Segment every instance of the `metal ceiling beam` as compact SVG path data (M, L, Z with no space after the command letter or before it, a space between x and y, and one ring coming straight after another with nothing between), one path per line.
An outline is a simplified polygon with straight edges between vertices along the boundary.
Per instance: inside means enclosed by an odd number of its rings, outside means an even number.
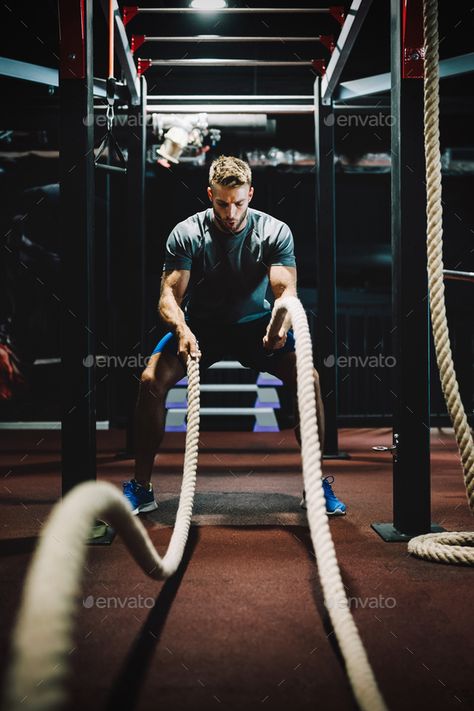
M328 105L338 84L345 65L348 59L371 4L372 0L353 0L347 14L325 74L322 79L321 88L321 97L323 105Z
M59 87L59 74L57 69L42 66L3 57L0 57L0 75L8 77L45 85L55 87ZM98 98L106 97L106 82L102 79L94 78L94 96ZM116 99L124 101L127 99L125 91L125 85L121 84L116 84Z
M276 106L289 107L287 106L308 107L313 108L314 100L311 95L250 95L246 94L228 95L195 95L180 94L176 95L148 95L148 105L154 109L178 104L187 107L198 104L217 105L224 109L233 104L250 108L257 105L270 109ZM371 104L349 104L345 103L334 103L333 108L339 110L366 110L390 108L389 103L383 104L379 102Z
M32 64L4 57L0 57L0 75L22 80L43 84L55 87L59 87L59 79L58 70L53 68Z
M220 95L195 95L179 94L177 95L148 95L148 101L155 101L159 102L164 101L211 101L215 100L234 101L256 101L260 102L271 101L284 101L288 100L295 101L306 101L313 104L313 99L312 95L250 95L246 94Z
M229 104L223 103L207 104L183 103L175 104L159 102L153 103L147 102L147 109L148 113L226 113L257 114L263 113L287 115L296 114L305 114L309 115L314 113L314 105L309 103L289 104L268 103L256 104L241 103L237 104ZM359 112L376 111L380 113L390 111L390 106L385 104L358 105L354 104L333 105L333 111L344 111ZM96 105L94 110L105 111L106 107L102 105Z
M446 78L454 76L458 76L464 74L474 72L474 52L464 54L442 60L440 63L440 78Z
M138 75L120 14L118 6L115 0L114 4L115 26L115 45L117 53L132 99L132 104L139 104L139 85ZM47 85L55 87L59 86L58 69L46 67L3 57L0 57L0 75ZM94 79L94 96L106 97L105 86L105 81L100 79ZM116 98L123 98L123 92L120 83ZM107 2L103 0L102 4L107 12Z
M339 101L346 100L368 95L382 93L390 91L391 87L391 80L390 73L384 73L352 81L341 83L334 95L334 99ZM440 78L448 78L474 72L474 52L442 60L439 64Z
M290 104L223 104L219 105L215 104L147 104L147 112L168 113L245 113L249 114L254 113L283 114L310 114L314 113L314 106L310 104L298 104L294 105Z
M345 100L390 91L391 85L391 77L390 73L384 73L364 78L343 83L341 83L335 92L333 98L337 101Z

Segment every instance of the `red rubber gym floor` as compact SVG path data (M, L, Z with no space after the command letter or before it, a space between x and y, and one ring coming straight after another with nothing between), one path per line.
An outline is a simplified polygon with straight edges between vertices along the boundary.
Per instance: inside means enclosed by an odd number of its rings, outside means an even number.
M278 433L201 433L195 524L191 530L183 576L163 584L149 579L136 565L118 536L110 547L90 547L78 607L77 641L70 654L73 670L70 710L126 709L179 711L269 709L344 711L355 707L323 601L305 518L298 505L301 492L300 456L292 430ZM349 461L326 461L324 473L335 475L334 491L348 505L348 515L330 521L343 577L359 629L389 710L474 709L474 637L469 605L474 585L473 569L424 562L408 556L404 543L385 543L369 528L372 521L392 521L391 456L373 452L369 447L391 441L390 430L342 429L339 445L352 455ZM41 527L60 492L59 432L3 432L1 549L2 554L0 644L4 659L24 578ZM452 433L432 431L432 520L450 530L473 530ZM141 518L162 555L170 536L169 524L176 508L182 469L184 434L167 434L154 473L155 490L162 507ZM130 475L132 462L115 458L123 442L123 432L98 432L98 477L118 485Z

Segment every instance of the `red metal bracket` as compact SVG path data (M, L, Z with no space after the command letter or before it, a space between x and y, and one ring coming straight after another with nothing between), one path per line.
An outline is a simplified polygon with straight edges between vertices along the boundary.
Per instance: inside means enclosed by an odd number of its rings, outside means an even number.
M401 58L402 66L402 79L424 79L424 59L425 55L424 42L423 19L423 0L401 0L402 4L402 35L401 40L402 54Z
M334 51L336 44L335 46L334 36L332 35L321 35L320 37L320 41L331 53Z
M152 65L152 60L150 59L146 59L138 58L137 61L137 73L139 77L147 71Z
M59 0L60 51L60 59L59 68L61 79L85 79L85 35L84 31L85 15L85 11L84 0L73 2L70 0Z
M329 14L342 26L344 22L346 14L345 11L345 7L343 6L332 6L330 7L329 8Z
M326 63L324 59L319 59L315 60L311 60L313 69L321 76L323 76L326 72Z
M130 42L130 47L132 54L142 46L146 40L146 36L144 35L131 35Z
M122 18L124 26L126 26L138 13L138 6L124 6L122 12Z

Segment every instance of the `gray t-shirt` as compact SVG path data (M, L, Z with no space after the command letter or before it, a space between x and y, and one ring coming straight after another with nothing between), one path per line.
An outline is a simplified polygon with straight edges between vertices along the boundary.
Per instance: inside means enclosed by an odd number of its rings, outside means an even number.
M246 226L239 233L227 234L217 229L213 222L213 210L210 208L191 216L177 225L170 234L166 243L164 270L191 270L190 283L185 311L187 318L222 323L241 323L259 318L269 312L270 304L265 298L268 285L268 267L274 265L296 267L292 233L286 224L263 212L249 208Z

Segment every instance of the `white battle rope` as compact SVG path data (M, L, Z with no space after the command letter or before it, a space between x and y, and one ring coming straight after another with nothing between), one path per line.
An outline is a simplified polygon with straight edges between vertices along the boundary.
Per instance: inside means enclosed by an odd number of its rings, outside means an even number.
M197 362L188 360L188 388L189 406L183 481L175 528L165 558L158 555L143 525L132 514L122 494L111 484L90 482L79 485L55 506L45 527L28 573L18 620L14 631L12 657L7 676L3 711L56 711L67 703L66 684L70 668L69 653L74 645L75 619L86 552L85 543L95 520L103 518L115 528L144 572L155 579L167 578L175 572L181 560L189 531L195 487L198 445L199 411L199 367ZM304 309L296 296L276 301L272 317L272 333L289 313L296 336L298 402L299 406L304 484L306 493L308 519L326 605L344 658L349 679L359 707L364 711L382 711L386 709L350 611L342 581L329 528L321 479L321 453L317 425L311 338Z
M199 366L191 359L188 363L188 423L182 488L175 527L165 557L159 557L142 523L133 516L122 494L111 484L90 482L76 487L53 510L43 531L25 582L23 597L13 637L11 661L6 676L2 711L57 711L67 703L66 684L70 668L69 655L74 645L74 628L86 551L85 543L96 520L103 518L115 528L144 572L155 579L165 579L175 572L181 561L190 526L196 478L199 425ZM325 601L344 659L349 679L359 707L365 711L382 711L386 709L352 616L343 586L327 519L321 479L321 454L317 424L311 339L304 309L295 296L276 301L272 319L272 329L277 329L289 312L296 337L298 401L299 405L304 485L306 493L308 519ZM428 260L431 314L441 380L461 455L469 504L474 508L474 445L459 395L452 360L445 312L442 267L442 226L439 115L437 0L424 0L425 44L425 137L428 204ZM412 539L409 544L409 552L438 561L473 563L473 533L430 534Z
M140 520L131 513L130 507L122 493L114 486L105 482L86 482L76 487L55 506L41 534L41 539L27 574L20 611L13 635L11 661L7 675L2 711L54 711L65 707L67 702L66 685L70 669L70 652L75 645L74 638L75 625L87 548L85 544L97 519L104 519L120 534L133 557L147 575L158 580L168 578L177 570L182 558L190 527L195 489L198 452L200 396L198 362L188 359L188 422L182 486L175 527L166 554L160 557Z
M321 451L317 425L312 343L306 315L301 302L295 297L287 297L276 301L272 317L271 327L272 333L278 330L285 317L289 313L295 335L297 363L297 389L300 424L304 488L306 493L307 516L325 602L344 659L349 680L360 709L371 711L382 710L386 708L352 615L342 581L327 517L324 493L322 484Z
M441 155L439 133L439 50L438 27L438 0L424 0L423 6L424 22L425 54L424 111L427 200L427 235L428 277L431 318L437 360L444 397L453 425L463 468L466 492L471 512L474 511L474 444L470 428L459 392L452 356L445 306L443 270L443 239L441 173ZM446 533L421 535L411 539L408 545L409 552L419 557L437 562L474 565L474 532L452 532Z

